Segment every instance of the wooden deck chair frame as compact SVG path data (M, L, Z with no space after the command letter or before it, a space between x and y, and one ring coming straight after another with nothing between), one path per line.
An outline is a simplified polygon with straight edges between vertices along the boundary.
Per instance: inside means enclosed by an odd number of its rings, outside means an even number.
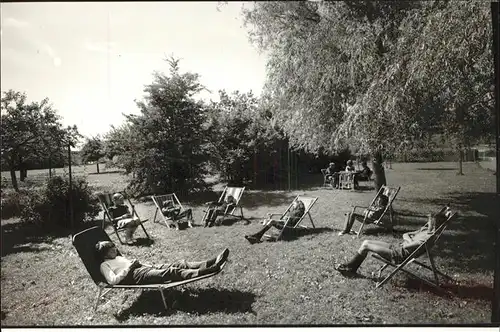
M170 194L160 195L155 195L151 196L151 198L155 204L156 208L153 220L154 223L158 222L156 220L158 213L162 218L166 226L170 228L178 229L178 221L186 217L183 217L177 220L173 220L173 219L166 216L161 212L163 203L164 202L170 200L176 207L180 207L180 211L181 213L185 211L185 209L174 192Z
M327 170L328 169L325 168L321 169L321 174L322 172L324 182L323 183L323 187L327 187L331 184L330 181L327 180L327 178L329 174L327 174Z
M124 243L120 237L119 233L125 230L125 228L118 228L117 223L113 219L109 210L109 207L113 204L112 196L116 193L98 193L97 195L100 203L103 210L102 229L106 228L105 227L105 222L107 218L109 220L118 239L121 244ZM145 228L143 223L147 221L148 219L141 220L133 204L128 196L123 190L119 192L115 192L122 194L132 209L132 216L135 216L139 221L141 227L148 239L151 239Z
M267 220L279 221L284 222L284 226L280 231L278 237L277 235L276 240L281 240L281 239L286 228L307 228L306 226L300 225L307 215L313 228L315 227L313 220L310 214L310 211L318 199L318 197L314 197L303 195L297 195L285 211L284 213L267 213ZM290 218L286 215L293 205L296 200L300 200L304 203L305 209L304 213L296 224L292 227L288 226L289 220ZM280 216L279 219L274 219L273 216ZM272 237L272 236L264 234L265 237Z
M354 190L354 178L355 174L354 172L340 171L339 174L339 184L338 188L342 190L345 189L350 190Z
M378 278L380 281L382 272L387 268L390 267L394 268L392 272L385 277L382 281L377 282L376 287L377 289L387 283L397 272L402 271L416 278L433 287L440 288L438 276L441 276L448 280L453 280L452 278L438 270L435 263L434 258L431 251L435 244L439 239L451 220L456 217L457 213L453 212L434 233L400 264L396 264L376 254L371 255L376 259L384 263L384 265L378 270ZM409 270L408 266L413 263L427 270L432 271L434 280L432 281ZM426 255L430 263L430 266L416 259L424 255ZM444 208L439 212L441 213L446 208ZM422 251L424 247L426 251Z
M363 221L357 233L357 237L360 236L365 225L369 223L372 223L376 225L385 227L392 230L394 223L394 213L392 205L399 192L402 187L390 187L383 185L379 190L377 194L371 202L368 207L354 206L352 211L354 212L356 208L360 208L365 209ZM368 216L368 211L373 205L379 196L386 191L389 191L389 201L380 217L376 219L370 218ZM382 220L387 213L389 214L390 225L382 224Z
M224 263L219 271L209 274L185 280L163 284L139 285L112 285L108 284L100 272L100 262L96 255L95 248L95 244L100 241L111 241L107 233L100 226L95 226L75 234L72 239L72 242L87 271L98 288L98 292L94 308L95 312L98 307L100 299L110 291L114 289L149 290L156 290L160 292L164 307L168 311L168 306L165 297L164 291L171 288L187 284L214 276L221 272L226 263Z
M226 186L218 199L218 203L223 203L227 195L232 195L236 203L232 207L228 206L224 212L220 221L221 223L228 215L235 216L235 212L238 208L240 211L240 219L244 219L243 211L242 207L240 203L241 198L246 187L230 187ZM209 208L203 212L205 212L202 221L204 223L209 214L211 208Z

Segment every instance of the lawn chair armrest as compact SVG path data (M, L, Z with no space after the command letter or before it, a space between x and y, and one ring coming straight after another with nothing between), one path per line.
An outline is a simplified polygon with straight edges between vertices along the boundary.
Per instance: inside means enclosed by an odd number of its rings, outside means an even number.
M368 209L368 207L363 206L359 206L355 205L357 206L352 206L352 211L354 212L357 208L362 209Z
M273 216L277 215L281 216L283 214L277 213L267 213L268 219L272 219Z

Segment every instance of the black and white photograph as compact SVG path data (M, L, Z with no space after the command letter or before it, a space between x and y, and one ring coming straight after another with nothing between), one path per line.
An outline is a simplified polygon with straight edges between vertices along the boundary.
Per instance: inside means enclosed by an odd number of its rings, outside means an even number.
M499 168L500 118L500 9L497 1L433 1L310 0L302 1L1 2L1 328L47 327L52 328L288 327L369 328L400 327L479 327L493 331L500 325L500 181Z

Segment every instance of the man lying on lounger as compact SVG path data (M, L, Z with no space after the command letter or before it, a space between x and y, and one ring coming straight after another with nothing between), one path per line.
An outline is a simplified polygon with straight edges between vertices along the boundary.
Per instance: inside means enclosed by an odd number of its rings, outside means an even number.
M343 273L355 274L356 272L367 256L368 252L373 252L388 260L389 260L396 264L400 264L422 244L433 235L435 231L452 213L448 206L441 212L433 215L429 213L429 220L421 229L403 234L403 242L398 245L393 245L382 241L372 240L364 240L356 254L349 262L336 266L335 269Z
M96 244L96 249L97 253L103 261L100 265L100 270L107 282L111 285L121 284L126 285L136 285L159 284L185 280L212 273L219 271L221 267L228 257L229 251L227 248L215 258L199 262L189 262L182 260L171 264L167 264L155 267L142 264L136 259L131 260L119 255L117 249L113 243L109 241L101 241Z
M261 230L254 234L250 235L245 235L245 238L252 244L259 242L261 238L271 227L275 227L281 230L284 226L284 221L280 221L269 219L264 220L264 226ZM295 200L292 205L292 206L287 213L286 216L290 218L288 222L287 227L293 228L303 215L305 211L305 207L303 202L299 200Z

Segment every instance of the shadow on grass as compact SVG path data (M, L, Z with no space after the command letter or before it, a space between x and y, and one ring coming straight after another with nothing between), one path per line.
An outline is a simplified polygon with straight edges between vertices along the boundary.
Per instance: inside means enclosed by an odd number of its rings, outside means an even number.
M80 230L95 226L95 222L89 222L82 225L74 231L66 230L47 231L40 227L34 224L25 222L18 221L11 223L5 224L1 226L1 256L23 252L36 252L44 250L30 245L35 244L46 243L50 244L55 238L68 237L71 233L75 234Z
M328 227L319 227L315 228L297 228L290 231L292 232L288 232L283 236L282 240L287 242L291 241L294 241L301 238L302 237L308 235L312 235L319 234L327 232L331 232L335 231L332 228Z
M437 256L445 260L447 266L466 272L491 271L495 268L494 238L496 231L496 223L500 218L498 206L498 198L495 193L475 192L453 192L436 199L426 198L412 200L417 203L430 204L441 206L450 203L452 209L460 210L457 218L451 222L434 249ZM419 218L409 218L404 222L405 226L413 230L425 224L425 219ZM404 214L411 214L409 210Z
M426 284L419 280L412 278L407 278L404 283L404 287L409 289L414 290L429 292L435 295L442 296L452 296L463 299L493 301L493 288L485 285L463 285L451 283L445 283L441 285L441 290Z
M123 321L127 319L131 316L140 316L146 314L160 316L164 316L169 315L176 311L199 314L203 314L219 312L228 313L255 313L252 309L252 304L257 296L250 292L244 292L235 290L208 288L210 289L200 289L172 290L165 293L169 309L166 313L160 295L157 291L151 291L143 292L129 308L122 310L115 316L118 321Z

